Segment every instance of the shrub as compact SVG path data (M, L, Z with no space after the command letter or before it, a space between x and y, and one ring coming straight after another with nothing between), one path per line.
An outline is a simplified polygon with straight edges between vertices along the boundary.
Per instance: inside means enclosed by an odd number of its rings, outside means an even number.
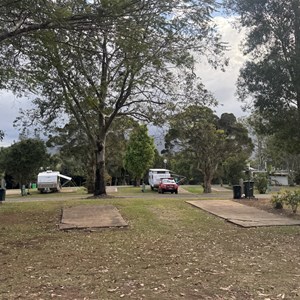
M285 204L289 206L290 206L294 214L295 213L297 212L297 209L300 203L300 190L296 190L294 191L285 191L281 193L281 192L276 195L273 195L271 201L275 209L276 208L282 208L284 203Z
M297 211L298 206L300 203L300 190L296 190L292 192L290 192L290 191L286 193L285 202L288 205L292 208L293 213L296 213Z
M257 174L255 178L255 185L260 194L265 194L268 188L268 179L267 175L263 174Z
M272 196L271 201L272 204L275 209L282 209L283 207L284 199L282 194L280 193L277 194Z

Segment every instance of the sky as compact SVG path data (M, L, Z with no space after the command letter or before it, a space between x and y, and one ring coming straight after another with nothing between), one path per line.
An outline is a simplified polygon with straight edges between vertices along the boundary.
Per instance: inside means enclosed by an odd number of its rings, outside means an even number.
M4 147L8 146L14 142L18 140L19 134L17 129L13 127L13 123L18 115L21 108L27 108L29 105L28 100L19 98L10 92L2 90L0 90L0 128L5 134L4 138L2 142L0 142L0 147Z
M241 110L242 103L237 101L236 92L236 83L239 73L240 68L242 67L246 59L241 50L241 42L243 38L243 33L233 28L234 17L230 18L225 18L221 16L214 18L216 24L222 36L222 41L227 42L230 49L224 54L229 58L229 63L224 72L220 70L215 70L207 63L203 63L196 68L197 72L208 90L212 92L215 97L220 104L215 110L218 115L220 115L225 112L228 113L232 113L237 117L241 117L247 114Z
M245 58L240 50L240 43L244 34L238 32L231 24L233 18L226 18L222 16L217 16L214 19L222 36L224 41L229 43L230 50L226 52L226 56L230 58L229 65L224 73L223 71L214 69L205 62L197 65L196 72L201 78L207 89L211 91L220 104L215 110L218 115L220 115L225 112L232 113L237 117L241 117L247 114L241 110L241 103L237 101L235 94L236 89L235 85L239 72L239 70L245 61ZM13 127L13 122L18 115L20 109L30 107L29 100L24 98L18 98L8 91L0 91L0 129L4 131L5 136L2 142L0 142L0 147L4 147L8 146L14 142L18 141L19 134L17 129ZM156 135L161 135L158 131Z

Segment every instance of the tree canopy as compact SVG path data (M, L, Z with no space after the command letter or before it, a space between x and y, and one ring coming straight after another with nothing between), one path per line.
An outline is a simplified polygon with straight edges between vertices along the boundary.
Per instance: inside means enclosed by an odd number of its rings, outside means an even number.
M299 153L300 135L298 130L300 123L300 0L294 0L280 1L278 0L227 0L227 5L240 15L240 19L241 25L247 29L247 34L244 46L244 52L249 55L249 59L241 70L238 82L238 90L240 98L247 103L253 108L255 113L261 115L261 129L267 134L274 134L288 152Z
M169 131L166 137L166 144L168 151L180 152L184 153L186 157L190 160L203 175L204 179L204 192L211 193L211 183L220 164L232 157L236 156L241 152L247 153L245 160L250 154L252 149L252 145L246 129L241 124L237 122L233 114L223 114L219 119L210 108L198 106L189 106L182 112L171 118Z
M94 166L92 163L92 154L86 134L78 125L74 118L70 118L69 122L63 127L57 127L48 137L47 146L59 150L58 156L56 156L59 160L59 170L68 175L75 174L84 177L86 180L85 184L89 192L93 193L94 177ZM127 140L126 137L126 133L138 125L132 119L124 118L113 124L107 136L106 147L105 151L107 152L105 159L106 167L108 175L112 177L116 180L118 178L124 182L125 178L124 162L124 158Z
M0 22L0 43L6 40L17 37L18 38L25 35L44 30L66 28L70 30L81 30L88 29L96 22L100 25L106 18L111 17L101 6L96 5L95 1L81 0L60 0L56 1L50 0L0 0L1 15ZM131 10L131 6L135 1L123 1L123 17L125 13Z
M155 147L154 143L153 138L149 137L147 127L144 125L140 126L131 133L127 146L124 159L124 165L126 169L133 177L136 181L136 183L138 186L140 181L147 171L152 165L154 160L155 154Z
M28 184L32 181L36 180L38 174L41 167L46 167L49 157L47 153L45 145L42 141L34 139L26 139L19 142L15 143L8 148L2 149L1 162L0 161L1 168L7 174L13 176L15 182L21 186L27 184Z
M201 85L194 83L193 68L197 55L207 55L209 62L215 66L222 64L221 60L224 47L217 32L210 22L211 14L218 5L213 0L199 1L190 0L186 1L173 0L163 1L124 1L112 0L110 1L75 1L74 6L71 1L57 2L71 15L75 15L77 11L104 11L106 18L101 18L101 25L98 18L82 30L75 31L65 26L32 32L18 38L12 37L8 43L2 42L2 69L5 75L2 80L19 91L28 90L37 95L34 103L37 109L29 114L27 120L23 119L27 127L32 121L37 121L48 128L53 124L66 123L71 116L79 128L83 131L89 146L91 160L95 170L94 195L105 194L104 174L105 170L105 148L106 138L113 122L127 115L139 120L149 120L159 112L165 112L177 103L186 99L181 87L187 82L196 89L203 89Z

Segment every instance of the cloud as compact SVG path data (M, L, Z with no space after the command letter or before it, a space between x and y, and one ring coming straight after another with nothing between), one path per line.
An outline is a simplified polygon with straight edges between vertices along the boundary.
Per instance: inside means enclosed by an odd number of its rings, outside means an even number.
M235 95L236 89L235 85L239 74L239 71L246 59L241 50L240 47L241 42L244 37L243 31L239 31L233 27L233 22L237 21L236 17L227 18L225 17L219 16L214 18L214 21L218 29L222 36L222 40L228 44L229 48L225 56L229 58L229 65L224 72L220 70L216 70L207 63L206 62L202 62L197 65L196 71L197 75L201 78L207 89L211 91L220 104L216 109L217 114L219 115L225 112L232 113L239 117L246 115L241 108L242 103L238 102L237 98Z
M5 147L11 145L13 142L18 140L19 133L17 129L13 127L13 123L19 113L19 109L29 108L29 100L25 98L18 98L10 92L6 91L0 91L0 128L4 133L5 135L3 140L0 144L1 147Z

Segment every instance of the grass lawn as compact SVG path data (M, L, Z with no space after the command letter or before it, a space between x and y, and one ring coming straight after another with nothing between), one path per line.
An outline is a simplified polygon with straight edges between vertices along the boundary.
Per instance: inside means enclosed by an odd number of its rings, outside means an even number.
M204 189L203 188L201 185L183 185L182 187L186 190L190 192L191 193L198 194L202 194Z
M161 195L153 194L153 198L148 196L144 198L142 193L135 190L130 198L130 188L125 191L122 198L116 198L124 192L119 190L115 198L96 200L65 200L61 195L56 201L14 202L7 201L0 205L0 299L188 299L300 299L300 237L300 227L274 227L243 229L186 204L183 194L165 198ZM86 204L114 204L130 226L126 229L106 229L95 231L74 231L64 232L57 229L63 207ZM57 194L46 195L56 200Z

